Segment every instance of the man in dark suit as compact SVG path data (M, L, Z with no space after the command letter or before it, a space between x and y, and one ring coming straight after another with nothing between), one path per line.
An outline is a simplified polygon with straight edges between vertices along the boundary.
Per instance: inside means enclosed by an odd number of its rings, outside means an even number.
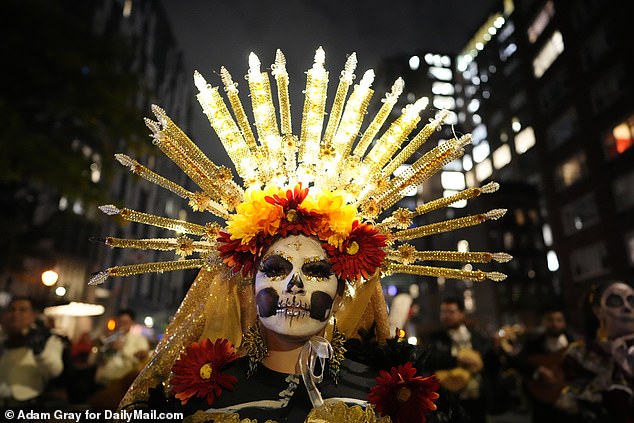
M575 340L567 330L566 319L562 307L555 305L544 309L542 317L542 325L543 329L527 338L521 351L517 356L511 359L510 363L524 378L533 411L533 422L557 421L564 422L567 416L547 402L545 393L552 389L557 390L556 386L564 380L558 381L558 375L565 351L569 344Z
M441 385L459 396L461 404L474 423L486 422L486 397L485 393L488 389L489 375L496 370L495 359L492 353L492 346L488 338L471 328L465 324L465 308L463 299L459 297L448 297L443 300L440 307L440 318L443 328L423 338L424 345L429 348L429 355L426 364L430 371L435 372L441 381Z

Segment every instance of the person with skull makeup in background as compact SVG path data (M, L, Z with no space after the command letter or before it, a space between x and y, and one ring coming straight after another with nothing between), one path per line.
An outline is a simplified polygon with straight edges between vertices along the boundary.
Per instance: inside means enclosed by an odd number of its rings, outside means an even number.
M622 423L634 422L634 288L629 284L617 281L604 283L591 289L584 303L585 331L585 341L571 344L564 361L564 371L567 383L556 403L557 406L575 417L575 421L591 423L599 422Z

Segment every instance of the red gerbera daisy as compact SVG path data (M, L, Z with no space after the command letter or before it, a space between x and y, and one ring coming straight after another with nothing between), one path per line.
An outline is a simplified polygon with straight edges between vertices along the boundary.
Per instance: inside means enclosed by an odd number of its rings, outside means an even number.
M213 343L208 339L204 339L200 343L196 342L192 343L173 365L170 383L177 398L185 405L191 397L206 398L208 405L212 404L221 396L223 388L232 391L238 379L232 375L220 373L223 366L239 358L232 343L226 339L218 339Z
M292 209L296 209L299 204L301 204L308 194L309 190L308 188L301 189L303 184L299 183L295 185L294 190L288 189L286 192L286 196L282 197L277 194L270 196L265 197L265 200L269 203L275 205L281 205L285 211Z
M376 380L378 384L371 389L368 399L376 408L377 412L382 415L389 415L393 423L426 423L426 416L430 411L437 410L434 402L440 395L436 392L439 387L439 382L435 375L428 377L415 376L416 370L410 361L401 366L393 367L389 372L382 370Z
M352 230L349 235L339 248L326 243L323 244L330 258L333 270L338 277L345 280L354 280L363 277L367 279L374 273L385 257L386 253L383 249L386 244L386 239L384 235L380 234L379 230L373 226L355 221L352 226Z

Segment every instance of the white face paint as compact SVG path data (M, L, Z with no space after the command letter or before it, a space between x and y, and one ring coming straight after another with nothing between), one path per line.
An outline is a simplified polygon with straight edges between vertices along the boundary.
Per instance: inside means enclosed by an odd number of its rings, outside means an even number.
M608 339L614 339L623 336L634 334L634 289L625 283L618 282L611 285L602 293L597 314L603 328Z
M255 287L256 303L260 320L266 328L276 333L289 336L308 338L320 332L325 326L331 313L334 301L337 294L337 279L331 269L326 252L317 240L301 235L292 235L274 242L265 253L255 277Z

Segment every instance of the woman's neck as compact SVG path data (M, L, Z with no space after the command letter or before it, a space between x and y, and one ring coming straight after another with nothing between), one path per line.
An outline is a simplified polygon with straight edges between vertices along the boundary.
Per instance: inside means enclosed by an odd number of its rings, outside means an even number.
M287 337L265 329L265 334L269 355L263 359L264 366L274 371L289 374L299 374L298 366L299 356L302 349L307 340L299 337L299 339Z

